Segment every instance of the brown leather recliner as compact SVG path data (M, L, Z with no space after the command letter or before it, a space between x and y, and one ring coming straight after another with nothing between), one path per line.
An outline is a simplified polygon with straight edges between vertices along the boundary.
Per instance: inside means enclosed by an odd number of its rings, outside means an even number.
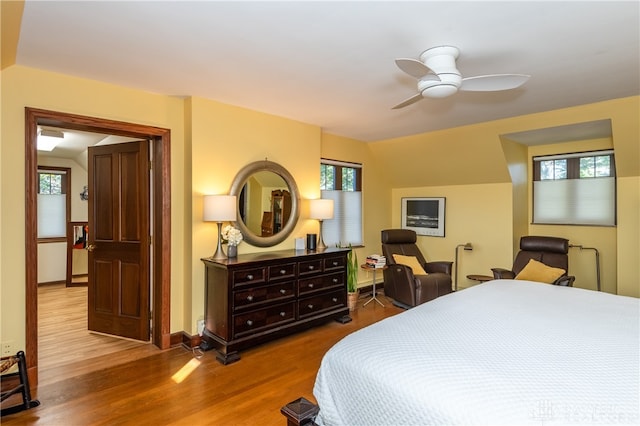
M393 299L394 305L407 309L452 292L452 284L451 275L453 262L443 261L427 262L416 244L417 237L415 231L403 229L389 229L381 231L382 253L386 258L387 268L384 272L384 294ZM423 267L427 275L414 275L411 268L405 265L396 264L392 254L399 254L409 256L415 256Z
M576 277L567 275L568 271L568 257L569 241L563 238L543 236L523 236L520 240L520 251L516 256L512 269L508 270L503 268L492 268L493 274L495 279L512 279L526 266L530 259L534 259L548 266L563 269L566 273L551 284L555 285L568 286L572 286Z

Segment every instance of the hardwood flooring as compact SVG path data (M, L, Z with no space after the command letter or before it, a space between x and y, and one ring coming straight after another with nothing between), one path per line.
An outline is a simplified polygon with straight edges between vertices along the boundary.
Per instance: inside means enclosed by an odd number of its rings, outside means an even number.
M87 287L67 287L63 284L41 285L38 290L38 345L39 383L43 385L56 381L60 378L85 372L108 365L113 365L140 357L147 353L154 353L159 350L151 344L89 332L87 328ZM85 361L82 368L78 368L78 361Z
M353 321L344 325L333 321L313 329L242 351L240 361L224 366L217 362L213 352L200 353L180 347L162 351L152 346L126 341L139 346L87 358L79 357L70 363L56 365L42 354L40 375L41 379L36 391L36 397L42 402L39 407L2 418L2 424L75 425L285 425L287 420L279 413L282 406L302 396L315 402L312 392L315 376L324 353L341 338L356 330L403 311L393 305L383 296L378 296L386 307L371 303L363 307L368 298L365 294L359 301L357 310L351 313ZM69 336L60 341L60 346L67 346L66 339L75 339Z

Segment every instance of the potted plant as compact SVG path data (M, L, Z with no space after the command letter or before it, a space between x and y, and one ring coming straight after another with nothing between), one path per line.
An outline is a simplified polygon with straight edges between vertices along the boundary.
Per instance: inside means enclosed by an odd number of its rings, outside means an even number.
M359 290L357 286L358 276L358 266L359 268L357 257L352 247L350 245L350 250L347 256L347 282L348 302L348 306L350 311L354 311L356 309L356 305L359 295Z

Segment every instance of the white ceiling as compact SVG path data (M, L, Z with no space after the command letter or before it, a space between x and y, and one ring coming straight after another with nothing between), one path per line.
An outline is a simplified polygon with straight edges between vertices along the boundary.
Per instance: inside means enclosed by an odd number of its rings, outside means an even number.
M376 1L198 2L141 1L123 2L26 0L17 55L17 64L103 81L166 95L201 97L318 125L327 132L366 141L372 141L640 94L640 5L639 1L499 2ZM528 73L532 78L520 89L494 93L460 92L446 99L426 99L403 109L392 111L391 107L416 93L416 81L399 70L393 60L398 57L417 58L424 49L439 45L455 45L462 51L457 64L464 77L501 73Z

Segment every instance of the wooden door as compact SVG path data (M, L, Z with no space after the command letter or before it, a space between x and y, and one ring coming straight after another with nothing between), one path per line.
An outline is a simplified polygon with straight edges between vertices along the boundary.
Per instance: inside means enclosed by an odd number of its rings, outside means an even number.
M150 237L149 208L150 202L148 141L140 141L113 145L90 147L88 158L89 190L88 326L90 330L146 341L150 340L149 281Z

